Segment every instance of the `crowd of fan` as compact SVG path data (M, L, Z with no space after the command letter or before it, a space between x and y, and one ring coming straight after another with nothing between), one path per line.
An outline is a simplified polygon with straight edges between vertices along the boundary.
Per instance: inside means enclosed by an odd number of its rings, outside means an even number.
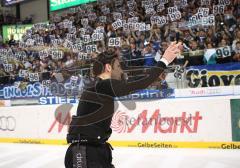
M173 64L179 64L185 67L190 66L231 62L236 62L240 61L240 2L237 0L231 0L230 5L226 5L223 14L215 14L215 25L205 26L201 25L190 27L186 24L191 16L197 13L199 7L209 8L209 15L212 14L213 8L219 1L211 1L211 5L201 6L201 1L188 1L188 5L180 5L181 19L173 21L169 19L167 24L159 25L151 22L151 13L160 16L167 16L168 12L166 8L174 6L174 2L169 2L160 0L147 1L155 5L147 7L155 10L148 13L142 5L142 1L138 0L127 1L123 0L113 1L104 0L99 2L76 7L63 11L51 13L51 17L50 24L37 24L23 36L23 42L17 42L11 37L8 42L1 47L9 57L6 62L1 56L0 69L1 84L11 84L17 81L24 81L28 83L29 79L27 75L18 76L20 72L23 73L25 69L30 73L38 73L40 80L45 80L53 78L56 73L68 68L87 66L90 61L86 58L94 58L99 53L111 48L115 49L129 65L140 66L154 66L155 60L159 59L171 41L182 41L184 46L183 53L175 60ZM138 17L138 23L150 24L150 28L142 31L132 29L128 30L121 28L115 30L112 24L117 21L116 18L120 18L127 21L133 17ZM86 40L87 35L91 35L96 32L103 33L103 39L92 41ZM224 48L231 53L220 55L216 51L209 57L206 50ZM121 46L109 46L109 38L115 38L113 43L117 45L117 36L121 39ZM63 54L59 54L55 57L50 50L58 48ZM6 63L14 66L7 71L4 66ZM40 56L39 51L47 51L45 57L43 52ZM164 8L159 6L160 2L164 2ZM121 13L120 17L118 13L114 17L114 12ZM86 49L88 44L91 50ZM81 43L84 39L88 42ZM88 51L88 55L83 55ZM16 57L16 53L20 53ZM181 3L186 1L182 0Z

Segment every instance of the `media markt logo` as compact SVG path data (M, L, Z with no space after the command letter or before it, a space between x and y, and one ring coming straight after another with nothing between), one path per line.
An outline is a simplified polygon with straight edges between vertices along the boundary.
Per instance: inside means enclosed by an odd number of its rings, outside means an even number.
M240 99L232 99L231 102L231 111L232 127L232 140L235 141L240 141Z
M179 113L179 115L169 116L162 116L160 112L160 109L156 109L154 113L151 113L153 112L147 110L143 110L137 117L131 117L129 116L124 112L119 111L115 113L112 119L111 127L114 132L121 133L131 133L136 131L138 130L135 130L140 128L141 133L145 133L149 130L154 132L155 133L191 133L189 134L198 133L199 123L203 118L198 110L194 113L189 113L189 115L185 112Z

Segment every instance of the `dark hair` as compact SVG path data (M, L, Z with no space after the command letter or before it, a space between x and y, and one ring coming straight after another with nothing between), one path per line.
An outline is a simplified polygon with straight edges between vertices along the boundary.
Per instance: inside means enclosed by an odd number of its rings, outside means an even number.
M100 75L104 70L104 68L106 64L110 64L112 66L117 58L118 58L118 56L114 50L109 50L99 54L93 61L93 75L96 76Z

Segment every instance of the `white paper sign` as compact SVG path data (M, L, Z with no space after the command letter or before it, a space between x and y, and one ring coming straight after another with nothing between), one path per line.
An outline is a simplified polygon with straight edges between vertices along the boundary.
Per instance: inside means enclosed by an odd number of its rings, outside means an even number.
M145 31L150 31L151 29L151 25L150 24L146 24L145 29Z
M180 0L180 6L182 7L186 7L188 5L187 0Z
M55 24L49 24L48 27L49 30L55 30L56 28Z
M95 21L97 18L96 13L91 13L89 14L88 15L88 19L91 21Z
M63 45L64 47L69 49L70 51L72 49L73 43L71 41L67 40L66 40Z
M107 19L107 17L105 16L101 16L100 15L99 20L101 23L106 23Z
M63 58L63 52L58 50L52 50L51 56L52 54L52 59L58 60Z
M141 23L139 27L139 31L142 32L146 30L146 24L145 23Z
M132 18L128 18L128 23L137 23L139 19L139 17L130 17Z
M74 44L72 47L73 52L76 53L82 51L83 48L82 43L76 43L78 44Z
M121 38L119 37L115 38L109 38L108 46L111 47L120 47L121 45Z
M52 39L51 42L54 46L57 46L62 44L62 40L60 39Z
M72 26L73 22L68 20L67 20L63 22L63 27L69 29L67 28L72 28Z
M199 8L198 11L198 13L202 13L203 17L207 17L209 14L209 8Z
M81 52L78 54L78 60L88 60L92 58L87 54L89 53L85 53Z
M201 0L201 6L210 6L211 4L211 0Z
M29 73L27 70L20 69L18 74L20 78L21 77L27 77Z
M123 25L122 20L118 20L113 23L112 24L113 29L116 30L122 27Z
M223 5L213 5L213 14L216 14L214 15L219 14L224 14L225 6Z
M68 29L69 33L74 34L76 34L76 27L73 27Z
M155 12L154 8L147 8L145 11L146 14L149 15L155 15L156 14L156 10Z
M219 3L217 4L222 5L230 5L231 3L231 1L229 0L218 0Z
M13 71L13 65L11 64L4 64L3 63L4 69L5 72L9 72Z
M168 14L172 14L177 12L178 10L177 6L173 6L175 7L169 7L168 10Z
M30 46L29 47L34 45L34 40L32 39L27 39L26 44L26 46Z
M97 52L97 45L86 45L86 52L89 53Z
M161 4L157 6L157 12L161 12L165 9L164 5Z
M73 89L74 88L77 86L78 78L77 76L71 76L70 81L70 83Z
M42 82L42 86L45 87L50 87L51 81L52 80L43 80Z
M69 41L74 41L76 39L76 35L75 34L71 34L67 33L66 36Z
M81 19L81 24L84 26L88 25L88 18L83 18L85 19Z
M40 37L35 40L37 46L38 45L42 45L40 46L44 45L43 39L44 38Z
M19 42L19 47L22 48L27 48L27 44L23 42Z
M226 47L217 48L216 51L217 57L222 58L228 57L231 56L231 47L230 46L226 46Z
M29 79L31 82L35 82L39 81L39 77L38 73L29 73Z
M118 20L122 20L122 14L117 12L114 12L113 15L113 17L115 21Z
M99 28L98 26L94 32L97 33L105 33L104 27L103 26L99 26Z
M159 17L161 16L152 16L151 19L151 24L157 24L159 26L163 26L163 25L167 24L167 18L164 16Z
M25 52L24 51L20 51L15 53L15 57L20 61L23 61L27 56Z
M93 33L92 36L92 41L101 41L105 38L104 37L103 33Z
M85 28L81 28L79 29L80 33L80 34L84 35L86 33L86 29Z
M43 51L39 51L39 55L40 59L44 59L44 58L48 57L48 51L46 50L41 50Z
M84 44L87 44L91 42L91 38L90 35L83 35L82 38Z
M215 16L214 15L210 15L206 17L202 17L201 19L201 23L199 24L206 26L214 26L215 24Z
M169 14L168 15L171 21L175 21L181 19L181 12L177 11L177 12Z
M19 87L21 83L20 81L16 81L15 83L14 81L14 87L19 88Z
M159 0L159 2L162 6L163 5L169 2L167 1L169 0Z

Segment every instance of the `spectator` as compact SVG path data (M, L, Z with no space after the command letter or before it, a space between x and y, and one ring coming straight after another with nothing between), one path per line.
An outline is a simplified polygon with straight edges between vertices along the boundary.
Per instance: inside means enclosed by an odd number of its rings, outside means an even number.
M9 39L8 45L11 47L16 45L16 40L15 42L14 35L12 33L10 36L10 41Z
M204 61L203 63L203 59L204 51L199 49L198 42L196 41L191 41L190 44L190 50L186 53L184 53L184 55L188 63L187 62L187 66L192 66L203 65Z
M233 60L237 62L240 62L240 41L237 41L236 44L236 48L235 46L234 53Z
M237 41L236 44L236 48L235 46L234 51L236 54L240 54L240 41Z
M240 42L240 30L238 30L237 32L236 30L236 35L234 41L233 39L232 46L233 50L235 50L236 46L236 44L239 40Z
M198 12L198 8L201 7L199 2L189 1L187 7L178 6L182 14L182 18L175 21L168 20L168 23L160 26L155 23L151 23L150 30L146 25L147 30L141 31L134 28L125 31L122 27L114 30L112 24L114 19L112 13L116 12L120 12L123 20L127 21L133 17L138 17L138 23L144 22L147 26L150 22L151 15L147 14L140 0L135 0L135 4L133 8L129 8L126 0L123 0L123 4L119 6L115 6L116 3L107 2L101 3L93 3L91 8L89 4L74 8L75 12L72 9L71 12L54 13L50 22L56 28L48 29L38 29L32 28L32 33L23 41L25 42L29 39L35 39L34 36L43 38L44 46L37 45L29 47L23 47L26 51L28 57L24 59L17 55L18 65L11 74L17 76L19 69L27 70L41 74L45 73L49 71L50 75L57 71L61 71L65 68L76 66L81 67L89 67L87 60L77 60L79 51L73 51L71 45L81 44L83 49L87 45L96 45L98 50L91 53L91 57L94 58L98 55L96 54L104 51L109 48L108 44L109 38L120 37L122 45L121 47L115 47L116 50L120 50L127 48L129 54L126 57L130 64L135 66L143 65L150 66L154 65L154 57L158 55L159 59L169 43L174 40L183 41L184 49L183 57L181 54L175 62L177 64L184 65L188 64L188 66L229 62L238 60L238 49L240 38L240 13L238 0L232 0L230 5L225 5L225 14L215 14L215 25L207 26L198 25L190 26L187 25L190 17ZM91 35L98 26L103 26L104 40L86 43L80 41L84 39L83 35ZM64 51L63 59L53 60L49 51L46 58L39 58L39 52L50 47L54 47ZM213 48L226 47L231 45L234 52L229 58L216 58L215 49ZM13 15L5 14L0 17L0 22L11 23L17 21ZM168 12L167 7L174 6L173 2L168 2L160 13L159 11L153 16L167 16ZM8 42L15 56L19 49L17 43L13 40ZM71 43L70 47L63 47L68 34L77 36L70 39ZM80 19L88 18L88 25L82 25ZM67 27L65 23L71 24L68 22L73 20L71 28ZM106 21L100 21L100 16L106 16ZM212 3L209 14L212 14L214 1ZM109 12L104 11L102 8L108 8ZM59 40L57 44L53 44L54 40ZM95 13L96 15L95 21L93 15L88 15ZM10 49L6 45L2 48ZM136 58L139 61L131 61ZM25 21L31 19L27 17ZM76 32L72 31L75 27ZM80 52L86 52L84 49ZM9 75L9 72L4 72Z
M67 60L64 65L64 67L70 68L68 67L70 67L74 64L74 60L72 58L70 54L67 55Z
M144 58L144 66L153 66L154 64L155 51L154 51L152 47L152 43L146 41L144 45L145 45L144 49L142 53L142 54Z

